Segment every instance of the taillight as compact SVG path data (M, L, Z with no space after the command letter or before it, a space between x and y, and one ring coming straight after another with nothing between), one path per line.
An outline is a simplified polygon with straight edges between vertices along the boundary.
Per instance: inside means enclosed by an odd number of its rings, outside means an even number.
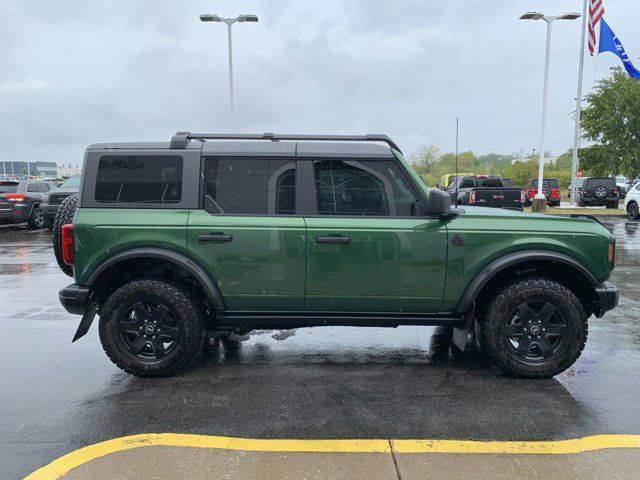
M61 247L62 255L64 263L68 265L73 266L75 260L75 256L74 233L73 224L64 224L61 228Z
M612 189L613 193L618 193L618 189L619 188L615 187Z
M551 197L554 198L559 198L560 196L560 190L556 189L552 189L551 193Z
M475 191L471 191L469 195L469 202L470 204L474 204L476 200L476 193Z
M525 203L525 192L523 189L520 193L520 203L523 204Z
M610 270L613 270L615 267L615 245L616 241L614 235L610 236L608 251L608 261Z
M20 194L10 193L5 195L6 200L16 202L21 202L25 200L26 196L24 194Z

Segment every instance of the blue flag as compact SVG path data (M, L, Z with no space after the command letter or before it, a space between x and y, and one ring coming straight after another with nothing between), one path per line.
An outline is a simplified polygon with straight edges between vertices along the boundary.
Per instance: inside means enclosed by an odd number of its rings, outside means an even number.
M605 51L609 51L617 55L623 63L623 65L629 75L633 78L640 80L640 71L637 70L629 58L621 42L608 25L603 18L600 21L600 33L598 54Z

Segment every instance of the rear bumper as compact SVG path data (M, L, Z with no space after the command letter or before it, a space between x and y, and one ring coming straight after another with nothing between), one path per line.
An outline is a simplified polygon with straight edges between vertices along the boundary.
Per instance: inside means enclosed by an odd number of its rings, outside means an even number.
M0 208L0 220L8 221L11 220L12 216L12 209L10 208Z
M620 201L618 196L610 196L601 198L590 196L585 196L579 199L583 201L587 204L593 206L603 206L607 203Z
M31 214L32 205L26 204L17 204L12 207L11 213L11 217L12 221L17 222L23 222L28 220Z
M89 288L87 287L78 285L74 283L66 287L59 291L59 298L60 302L67 312L76 315L83 315L86 310L89 297Z
M606 282L594 288L596 294L598 299L598 303L594 311L597 318L602 318L606 312L614 308L618 305L619 297L619 292L617 288L609 282Z

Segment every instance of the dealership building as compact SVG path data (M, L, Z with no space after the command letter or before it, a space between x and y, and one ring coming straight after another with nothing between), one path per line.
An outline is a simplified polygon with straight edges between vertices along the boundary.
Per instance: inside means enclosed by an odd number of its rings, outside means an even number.
M33 162L17 161L0 161L0 175L22 175L46 177L56 177L58 172L57 163L55 162L37 161Z

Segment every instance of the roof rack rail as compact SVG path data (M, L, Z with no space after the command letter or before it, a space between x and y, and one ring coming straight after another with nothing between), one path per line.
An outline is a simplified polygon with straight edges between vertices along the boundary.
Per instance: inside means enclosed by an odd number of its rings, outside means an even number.
M402 153L397 144L387 135L379 134L353 135L304 135L288 134L280 135L271 133L255 134L205 134L185 132L178 132L171 138L170 149L185 149L190 139L191 140L264 140L276 142L281 140L290 141L338 141L371 142L381 142L385 143L390 147Z

